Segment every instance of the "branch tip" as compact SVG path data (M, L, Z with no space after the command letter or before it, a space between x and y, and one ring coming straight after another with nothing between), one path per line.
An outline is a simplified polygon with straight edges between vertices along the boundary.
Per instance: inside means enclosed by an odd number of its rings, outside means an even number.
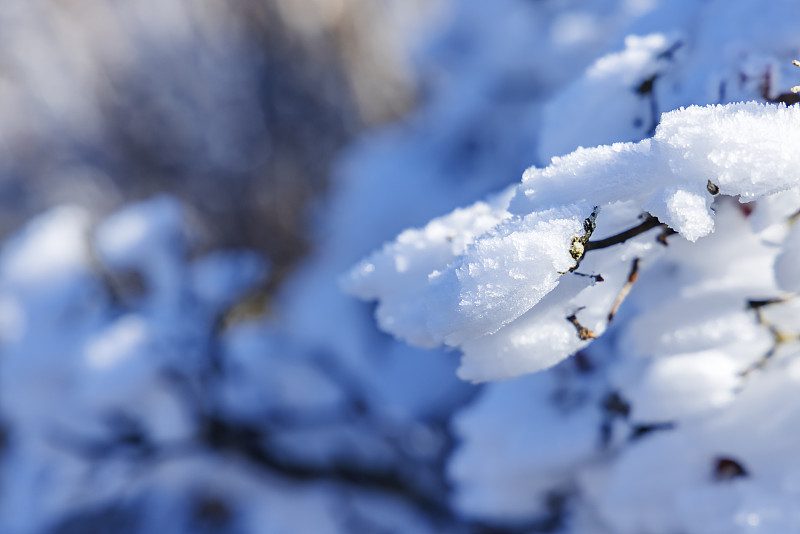
M579 339L584 340L595 339L598 337L596 333L580 324L577 319L576 314L572 314L571 316L567 317L567 320L575 326Z

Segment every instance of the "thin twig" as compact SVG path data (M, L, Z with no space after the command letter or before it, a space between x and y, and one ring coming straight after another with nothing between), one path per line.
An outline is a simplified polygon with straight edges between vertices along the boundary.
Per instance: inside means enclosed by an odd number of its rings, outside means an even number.
M793 333L788 333L780 330L773 324L766 320L762 311L765 307L786 302L794 298L797 295L785 295L780 297L767 299L755 300L749 300L746 307L754 312L758 323L767 328L773 338L773 344L767 352L762 357L740 373L740 376L745 377L762 368L770 361L780 346L786 343L800 341L800 335Z
M581 340L585 340L594 339L598 337L593 331L581 325L578 321L575 313L566 319L573 324L577 330L578 336Z
M620 244L649 230L661 226L666 227L666 225L651 215L647 215L644 221L638 225L625 231L610 237L601 240L593 241L589 241L585 246L585 252L592 250L606 248L618 244Z
M592 274L582 273L575 271L571 271L573 275L584 277L592 278L596 282L603 282L604 280L603 276L599 274Z
M608 316L608 321L610 324L622 303L628 295L633 285L638 278L638 271L640 259L639 258L635 258L632 265L632 268L625 283L618 294Z
M657 237L657 241L663 245L668 246L667 238L672 235L676 234L677 232L668 226L664 225L661 233Z

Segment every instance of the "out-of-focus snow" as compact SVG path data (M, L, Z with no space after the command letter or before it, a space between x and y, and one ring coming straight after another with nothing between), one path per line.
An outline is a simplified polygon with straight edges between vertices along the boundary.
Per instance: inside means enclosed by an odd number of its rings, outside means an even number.
M786 236L782 252L776 259L775 269L778 282L783 289L787 291L796 292L800 291L800 225L795 221L792 225L791 229Z

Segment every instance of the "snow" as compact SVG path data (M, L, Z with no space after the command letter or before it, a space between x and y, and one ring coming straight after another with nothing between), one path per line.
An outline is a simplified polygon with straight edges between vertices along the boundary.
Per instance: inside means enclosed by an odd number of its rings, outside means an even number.
M575 312L581 290L562 289L557 297L544 301L570 273L576 262L571 255L572 242L584 233L583 224L596 206L598 231L602 231L606 212L626 202L654 216L692 242L714 231L714 219L711 207L715 194L734 196L748 201L786 191L799 185L800 152L792 148L800 144L800 108L779 105L746 103L684 108L664 114L653 138L639 142L585 149L557 158L545 169L530 168L507 206L512 216L500 219L481 235L467 217L484 217L479 205L459 214L462 241L470 245L442 251L450 253L428 265L415 258L414 251L427 249L418 236L430 234L431 229L403 234L397 245L386 246L380 255L367 260L351 274L348 289L362 297L379 299L378 316L382 328L409 341L421 340L421 345L444 344L465 349L465 361L459 375L470 380L489 380L544 368L572 354L581 345L564 342L568 327L563 303L572 303ZM396 278L377 288L386 277L386 265L420 264L420 269L403 271L411 286ZM520 345L526 346L529 364L509 364L507 354ZM491 337L528 313L533 314L512 334ZM500 362L505 371L484 370L475 361L483 357ZM613 273L599 269L607 283L619 284L620 269ZM606 300L600 314L608 314L612 301ZM431 225L451 224L452 215ZM536 335L538 327L547 335Z
M798 2L612 0L552 2L466 0L448 5L436 41L417 58L424 74L418 109L396 124L362 138L342 155L327 196L313 216L312 252L280 286L263 314L244 309L270 275L269 262L248 250L217 250L197 256L190 211L167 194L136 202L98 222L75 206L42 213L9 239L0 252L0 433L8 436L3 452L0 524L12 534L65 531L79 518L112 505L138 518L141 531L199 532L209 530L192 522L198 503L211 498L231 519L219 532L406 532L537 531L547 524L563 534L778 533L798 531L800 484L798 413L800 290L800 107L769 102L798 82ZM591 246L644 223L654 228L600 249ZM239 149L221 147L235 161Z
M89 219L86 213L77 208L65 207L54 211L29 226L25 235L20 236L6 245L6 260L3 264L4 276L20 286L34 286L44 283L58 283L59 276L77 275L87 268L85 256Z
M795 222L787 234L781 254L776 258L775 265L775 271L778 282L782 289L792 292L796 292L800 291L800 269L797 268L800 263L800 226Z
M624 50L600 58L578 79L544 106L542 121L549 135L543 136L538 146L539 157L543 161L572 152L577 146L592 147L623 141L636 141L653 133L648 130L656 126L647 92L642 94L648 88L647 81L655 79L669 68L672 58L665 53L677 47L676 53L681 53L681 40L661 34L651 34L644 36L631 35L625 38Z
M649 2L591 63L519 120L508 120L508 129L524 137L535 129L528 169L507 204L498 204L496 220L476 231L481 202L420 223L360 262L341 279L346 292L375 302L379 327L400 339L424 347L443 345L461 353L459 378L490 383L453 421L460 442L450 461L454 505L461 513L518 529L549 516L548 494L569 495L560 533L784 532L796 529L796 434L792 421L798 332L798 242L800 110L769 102L797 83L791 62L800 48L790 17L800 15L797 2L781 1L767 5L744 2ZM596 227L587 241L596 242L642 224L644 213L656 217L661 226L606 248L589 250L578 264L570 253L596 207ZM449 227L457 247L440 243L435 260L428 263L431 229L456 219L460 222ZM740 462L747 474L728 479L715 473L720 457ZM578 324L596 336L581 340ZM619 297L629 285L630 292L617 309ZM497 136L489 126L481 133Z
M601 418L599 411L585 409L579 397L574 407L566 404L560 407L547 401L560 393L566 401L572 388L580 390L581 385L565 383L564 376L554 372L543 372L504 383L502 387L488 387L474 404L463 410L454 421L455 430L464 442L454 455L449 465L450 476L456 481L455 506L468 516L489 517L508 523L545 512L548 492L567 489L571 483L569 473L578 464L589 461L595 454L596 435L595 430ZM523 413L516 409L519 405L531 408Z

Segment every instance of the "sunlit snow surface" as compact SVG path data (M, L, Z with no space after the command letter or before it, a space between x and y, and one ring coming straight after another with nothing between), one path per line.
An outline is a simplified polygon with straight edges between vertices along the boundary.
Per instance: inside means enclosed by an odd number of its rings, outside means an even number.
M345 281L345 287L363 298L377 298L381 326L397 336L424 344L441 343L464 348L465 356L460 375L473 381L506 378L548 367L585 345L565 319L580 310L584 325L599 334L606 328L599 322L610 313L616 294L600 291L597 285L619 289L628 277L630 258L648 261L664 247L654 244L652 234L647 244L620 243L613 250L590 251L581 270L603 276L599 283L573 270L577 260L570 253L573 240L584 233L583 222L597 209L595 236L607 236L628 217L631 228L639 223L630 213L650 213L692 243L714 231L713 196L737 197L743 202L797 188L800 150L800 108L780 105L749 103L683 109L664 114L654 137L640 142L584 149L554 160L548 168L528 170L506 209L494 208L496 224L478 235L475 219L487 226L486 208L480 203L471 208L474 217L450 216L435 221L420 235L406 232L398 242L360 264ZM457 242L460 247L450 247L451 255L430 258L432 247ZM430 268L407 272L406 264L430 263ZM399 274L421 288L409 292ZM435 231L442 225L450 232ZM592 261L599 251L603 259ZM393 307L403 309L400 316Z

